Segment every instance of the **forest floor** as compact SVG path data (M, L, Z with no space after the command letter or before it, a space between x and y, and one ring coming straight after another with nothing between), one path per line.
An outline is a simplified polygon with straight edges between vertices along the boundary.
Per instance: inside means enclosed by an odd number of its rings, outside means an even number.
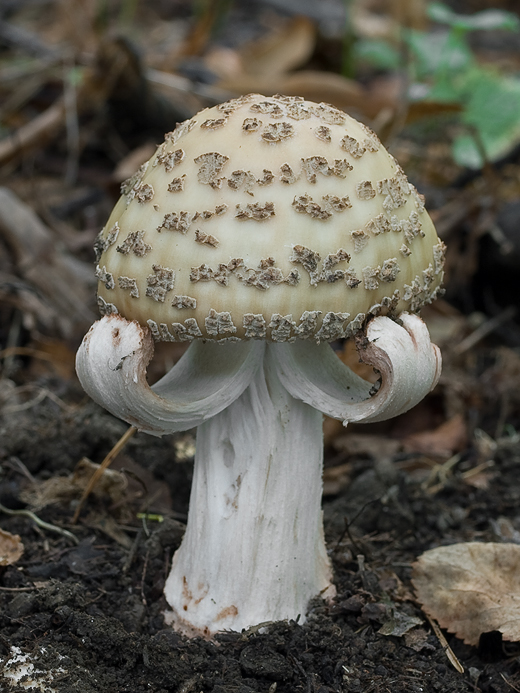
M0 452L0 692L159 693L509 693L520 690L520 644L506 641L497 630L481 634L479 645L468 645L425 615L412 582L415 561L428 549L464 542L520 543L520 340L518 277L520 269L520 158L516 136L506 157L471 170L455 164L449 136L457 132L460 104L411 104L404 115L402 74L362 67L358 81L339 75L345 50L343 2L300 1L295 11L274 2L235 3L232 12L213 2L197 15L191 2L153 2L144 7L123 2L101 17L98 2L79 0L68 3L26 1L0 7ZM193 431L157 439L138 432L131 438L80 508L90 477L129 428L86 398L74 373L74 353L96 314L92 245L118 196L120 183L138 168L177 121L235 94L261 91L301 93L305 98L333 103L373 126L421 191L447 249L446 296L422 314L443 355L443 373L436 389L416 409L388 423L344 429L337 421L325 420L324 524L337 594L330 604L317 598L298 622L269 623L242 633L222 632L211 641L185 638L166 625L163 586L186 525L195 441ZM518 73L519 35L488 32L471 45L481 60ZM421 18L396 16L396 7L408 3L356 3L366 13L352 31L403 21L423 27ZM472 13L489 7L515 10L516 2L451 2L456 11ZM150 377L158 378L179 354L158 348ZM352 364L348 344L341 357ZM410 4L425 12L426 2Z
M316 598L304 623L273 623L247 633L220 633L213 642L185 638L164 624L167 607L162 591L171 557L182 537L190 480L191 463L174 461L176 451L189 449L190 438L156 440L139 434L117 460L110 486L90 500L77 526L70 523L82 484L78 461L85 457L95 459L117 441L125 427L95 405L81 401L78 387L61 383L60 398L67 408L48 402L11 415L2 436L3 472L0 488L0 503L12 509L48 502L36 513L42 520L72 532L79 542L40 527L24 515L3 515L2 529L20 537L25 551L17 562L1 569L0 604L0 652L6 672L17 672L17 655L35 666L31 678L43 691L138 693L142 692L247 693L251 691L287 693L471 691L506 693L519 688L518 645L503 642L499 632L484 635L476 649L447 634L447 641L464 672L457 671L415 598L411 578L412 563L425 549L461 541L510 541L518 526L520 449L517 441L501 440L495 451L492 473L478 484L468 484L463 471L475 467L475 459L433 488L408 470L421 468L416 456L400 454L390 440L388 455L360 453L349 458L349 484L324 498L324 512L327 543L333 565L337 596L330 605ZM144 499L143 484L156 514L163 513L163 521L135 519ZM5 685L2 690L22 691L26 688ZM368 445L365 434L360 433L358 443Z

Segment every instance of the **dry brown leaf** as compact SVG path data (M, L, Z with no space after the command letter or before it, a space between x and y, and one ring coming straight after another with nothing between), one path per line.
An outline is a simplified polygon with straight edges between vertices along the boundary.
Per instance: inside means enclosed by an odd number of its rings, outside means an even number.
M314 51L316 36L316 31L314 25L308 18L302 16L289 19L280 29L272 32L257 41L248 44L240 51L241 61L244 72L250 75L267 76L280 75L299 67L308 61Z
M24 547L19 536L0 529L0 566L6 566L15 564L19 560L23 553Z
M122 183L133 175L139 168L143 164L151 157L156 149L156 146L150 142L145 142L145 143L129 152L124 158L120 160L112 175L112 180L118 185Z
M314 70L302 70L288 74L258 75L240 74L233 78L220 81L217 85L220 89L237 94L256 92L268 96L278 93L301 96L310 101L330 103L339 108L351 113L355 113L368 119L372 119L384 108L393 108L394 104L388 104L385 97L367 91L362 85L339 74Z
M337 495L347 488L351 481L352 473L352 464L348 462L333 467L329 467L324 470L323 477L323 496L328 496Z
M453 633L470 645L478 645L481 634L493 631L500 631L505 641L520 641L520 585L518 577L520 569L520 545L510 544L469 542L433 549L422 554L414 564L412 581L424 612L434 619L444 628Z
M333 446L336 451L345 453L348 456L367 456L376 459L391 458L398 453L402 446L400 441L392 439L382 435L355 433L350 430L343 429L344 433L335 440Z
M448 102L428 101L416 101L410 104L407 111L406 118L407 123L412 123L427 117L439 117L444 115L462 112L463 108L460 104Z
M444 457L449 458L455 453L465 448L467 444L467 433L466 424L462 415L457 414L433 430L419 432L407 436L402 442L405 450L422 453L428 455Z
M68 343L60 339L52 339L38 334L38 338L34 340L33 344L36 358L31 362L31 374L35 379L40 376L45 376L48 372L48 364L50 363L52 368L59 376L65 380L69 380L75 377L75 351L73 351Z
M401 27L405 27L421 31L425 30L428 22L427 17L426 0L395 0L392 4L392 13L396 21Z
M415 628L404 634L404 638L406 646L418 652L426 648L429 649L435 649L430 645L428 643L428 632L423 628Z
M35 509L39 509L54 504L69 503L73 500L78 498L87 486L90 479L99 466L84 457L77 464L72 475L66 476L54 476L30 487L21 493L21 497ZM93 492L100 497L105 495L109 497L112 503L118 503L123 500L128 481L121 472L109 469L105 471L99 483Z

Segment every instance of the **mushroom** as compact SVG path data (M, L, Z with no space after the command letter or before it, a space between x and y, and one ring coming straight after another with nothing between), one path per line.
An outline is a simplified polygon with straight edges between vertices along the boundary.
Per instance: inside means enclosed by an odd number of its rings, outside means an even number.
M221 629L242 630L264 621L304 618L309 600L318 595L330 599L336 593L324 540L321 506L323 445L322 412L345 422L376 422L395 416L414 406L436 385L440 370L440 355L416 311L439 295L445 251L417 191L372 131L333 106L308 102L299 97L247 95L203 111L168 134L151 159L123 186L122 195L96 243L101 317L86 335L77 355L77 371L85 392L115 415L149 434L160 435L198 427L194 474L186 534L173 559L165 590L174 627L186 633L210 637ZM171 370L151 388L146 381L146 368L153 354L153 341L189 342L188 350ZM339 360L328 342L352 337L356 339L360 358L381 373L379 390L356 375Z

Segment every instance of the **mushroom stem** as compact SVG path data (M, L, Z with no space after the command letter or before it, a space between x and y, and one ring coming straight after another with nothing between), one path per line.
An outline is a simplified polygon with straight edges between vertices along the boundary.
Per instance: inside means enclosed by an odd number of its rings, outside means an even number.
M181 546L174 557L172 569L165 588L166 599L172 607L175 626L188 633L209 636L222 629L240 630L261 622L285 619L304 619L309 600L316 595L333 596L331 569L324 542L321 505L323 444L321 413L290 395L279 380L274 363L276 350L266 344L266 355L248 389L226 409L198 427L197 448L187 530Z

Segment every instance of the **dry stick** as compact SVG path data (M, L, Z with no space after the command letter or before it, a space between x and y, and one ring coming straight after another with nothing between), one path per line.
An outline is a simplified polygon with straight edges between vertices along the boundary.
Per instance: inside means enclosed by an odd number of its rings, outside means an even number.
M83 505L99 480L110 465L137 430L134 426L131 426L117 442L96 470L92 476L87 487L83 493L79 502L72 520L72 524L76 524L78 520Z
M0 165L5 164L14 159L18 156L32 149L45 143L55 135L62 128L65 118L65 106L63 98L60 98L46 110L29 122L22 126L11 135L5 138L0 144Z
M458 659L449 645L440 628L436 621L434 621L427 613L426 616L430 624L442 647L445 652L448 659L454 668L460 673L464 673L464 668Z
M501 672L500 671L500 675L506 684L513 690L518 692L519 693L520 693L520 689L516 687L512 684L510 682L505 675Z
M79 539L72 533L67 530L44 521L31 511L25 509L15 510L10 509L0 504L0 512L13 516L22 516L27 517L33 521L38 526L49 531L61 534L73 541L76 545L79 544Z
M454 348L454 352L459 356L473 347L484 338L490 334L504 323L514 318L516 313L516 306L510 306L494 317L487 320L478 327L469 335L464 339Z
M0 360L8 359L14 356L28 356L41 359L41 360L52 361L54 357L50 354L30 347L12 346L4 349L0 350Z

